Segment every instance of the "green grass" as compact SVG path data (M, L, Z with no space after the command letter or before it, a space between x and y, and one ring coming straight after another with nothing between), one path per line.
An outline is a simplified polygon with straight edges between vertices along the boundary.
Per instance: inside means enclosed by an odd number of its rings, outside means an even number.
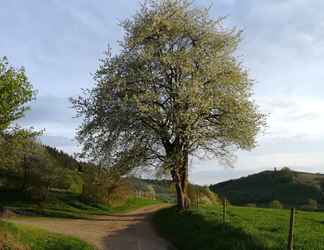
M124 212L126 212L141 208L147 206L159 204L161 204L161 201L157 200L143 199L133 198L129 198L126 202L126 203L122 205L117 207L111 208L111 213Z
M91 250L96 249L88 244L76 238L71 237L58 234L50 233L49 232L31 227L16 225L11 223L5 222L0 220L0 249L4 249L8 250L19 249L46 250Z
M228 207L228 219L226 224L222 224L222 213L221 207L214 206L195 209L180 213L177 212L175 208L170 208L159 211L155 216L154 221L158 229L164 237L169 238L179 250L266 250L276 250L287 249L287 244L289 220L290 210L284 210L267 209L257 208L235 207ZM302 250L317 250L324 249L324 213L314 212L307 212L297 211L295 229L295 249Z
M22 212L23 211L26 216L30 213L35 216L41 216L63 218L80 218L87 219L94 215L100 215L111 214L119 212L127 212L145 206L162 203L157 200L130 198L122 205L115 207L106 206L102 204L92 204L84 202L80 199L79 195L71 193L62 193L56 192L52 193L47 201L41 204L36 204L26 199L20 193L0 193L0 207L2 206L13 209L13 210ZM47 232L33 227L17 225L0 220L0 249L8 250L15 249L23 250L27 249L38 250L83 250L94 249L93 247L75 238Z
M81 199L79 194L69 193L52 192L47 201L37 204L27 199L25 199L23 195L19 193L6 193L2 192L0 195L0 206L9 208L27 215L30 214L48 217L67 218L87 218L93 215L100 215L111 214L117 212L125 212L145 206L161 203L160 202L147 199L143 199L131 198L126 201L126 203L117 207L112 207L102 204L87 203Z

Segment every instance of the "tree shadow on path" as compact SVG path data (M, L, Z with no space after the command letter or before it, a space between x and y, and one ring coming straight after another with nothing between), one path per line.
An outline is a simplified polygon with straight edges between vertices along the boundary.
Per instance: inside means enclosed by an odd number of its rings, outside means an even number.
M154 211L150 211L152 212L124 215L119 215L109 216L98 220L103 221L126 221L130 222L126 224L120 229L110 233L104 239L105 249L112 250L176 250L169 242L159 236L154 227L151 220L153 215Z

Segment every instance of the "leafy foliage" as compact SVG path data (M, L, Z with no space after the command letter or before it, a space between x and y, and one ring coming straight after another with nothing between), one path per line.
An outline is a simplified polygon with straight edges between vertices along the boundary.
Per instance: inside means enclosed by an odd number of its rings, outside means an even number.
M86 200L93 202L113 205L125 202L132 194L129 184L126 179L121 178L119 172L115 172L113 168L109 169L94 167L88 167L84 174L84 184L82 193L82 197Z
M0 187L5 186L9 188L16 186L23 175L23 162L26 156L31 154L34 149L31 145L35 145L36 136L40 133L18 128L14 128L0 135ZM5 184L1 184L2 181Z
M48 193L51 188L62 189L81 192L82 180L81 175L78 171L71 168L61 162L57 155L49 153L49 147L41 145L37 139L38 133L31 132L27 130L18 129L7 132L0 142L0 189L4 189L9 191L16 190L29 194L31 199L40 201L46 199ZM67 157L70 161L77 165L80 165L77 161ZM65 154L61 153L60 156Z
M220 203L218 196L207 187L206 186L202 186L194 185L190 184L188 190L188 194L190 199L193 206L194 207L197 205L210 205Z
M85 155L108 166L117 166L129 169L136 167L149 166L161 167L170 172L177 189L178 204L182 207L186 206L187 200L188 156L202 152L224 159L229 159L233 148L251 149L255 144L255 137L264 122L264 116L257 111L257 107L251 99L252 91L252 82L234 54L240 39L240 32L233 30L226 30L222 24L222 19L213 20L206 9L195 8L187 0L163 0L161 1L147 1L132 19L125 20L122 24L126 34L121 44L121 52L114 56L108 51L95 75L96 86L78 98L74 99L73 103L79 115L84 117L84 122L79 132L79 141L83 143Z
M0 58L0 134L11 125L12 122L22 117L27 109L25 105L28 101L32 100L35 92L33 91L32 86L29 82L27 77L23 68L17 69L9 65L9 63L6 57L2 57L4 58Z
M55 158L57 162L62 168L67 169L82 171L82 168L85 167L86 164L78 161L72 156L68 154L63 151L47 145L44 145L44 146L50 155Z

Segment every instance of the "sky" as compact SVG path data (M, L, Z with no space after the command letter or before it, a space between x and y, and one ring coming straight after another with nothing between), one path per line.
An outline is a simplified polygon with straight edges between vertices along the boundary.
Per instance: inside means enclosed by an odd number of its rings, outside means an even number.
M258 136L258 146L250 152L236 152L237 158L233 167L224 166L215 159L204 160L198 159L191 159L190 180L199 184L210 184L255 173L261 171L285 166L301 171L324 173L324 39L324 1L318 0L309 1L305 0L194 0L196 6L211 6L210 13L212 17L226 16L225 25L228 28L236 27L243 30L243 40L237 52L237 56L248 70L251 78L254 79L254 98L260 110L268 114L266 130ZM81 88L90 88L94 86L92 75L96 70L105 51L109 45L115 54L119 52L118 42L123 36L123 31L119 24L123 20L135 14L139 7L139 0L121 0L117 1L101 0L45 0L11 0L2 2L0 6L0 56L7 56L13 66L24 66L31 82L38 92L37 99L30 104L31 109L19 123L26 128L32 126L37 129L45 129L45 134L42 139L44 143L57 147L71 154L78 151L79 147L74 139L76 130L82 120L74 118L75 114L68 99L81 94Z

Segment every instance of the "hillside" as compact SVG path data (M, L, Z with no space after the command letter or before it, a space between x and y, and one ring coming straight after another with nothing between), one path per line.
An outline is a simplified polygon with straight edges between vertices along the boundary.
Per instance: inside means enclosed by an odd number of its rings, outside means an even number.
M210 186L210 189L223 197L225 197L232 203L238 205L244 205L250 203L254 203L258 205L267 205L274 200L278 200L286 206L307 206L309 199L316 200L318 204L324 204L324 175L293 171L287 168L283 168L282 170L276 171L265 171L245 177L216 184Z

